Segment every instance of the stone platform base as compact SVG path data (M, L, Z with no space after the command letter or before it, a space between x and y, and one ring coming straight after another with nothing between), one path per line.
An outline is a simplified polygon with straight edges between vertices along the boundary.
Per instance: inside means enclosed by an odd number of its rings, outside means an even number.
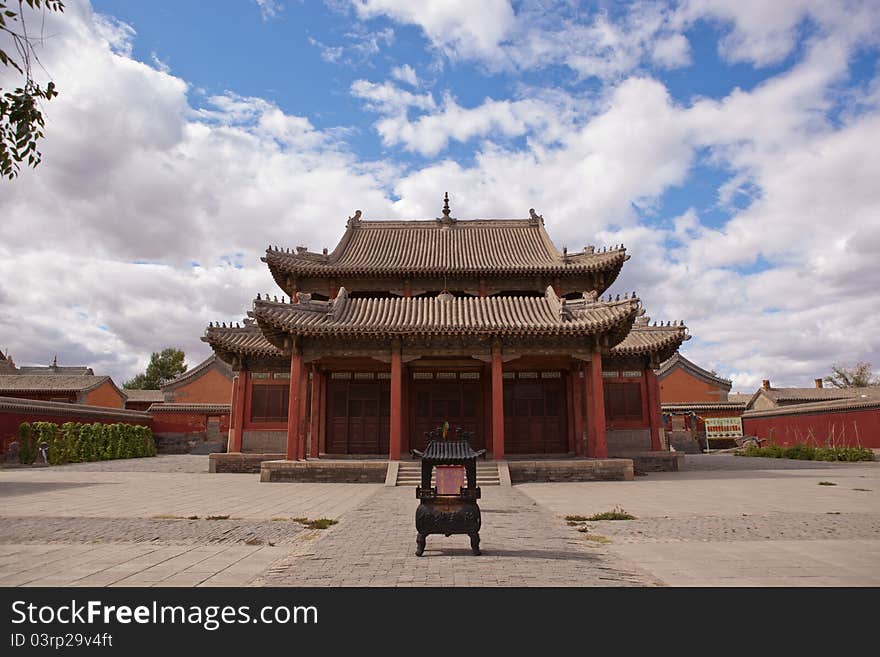
M613 458L621 458L630 459L633 463L634 470L636 475L645 474L649 472L671 472L683 470L685 457L684 453L680 452L674 452L656 451L654 452L643 452L622 454Z
M285 455L280 453L244 453L236 452L234 453L212 453L209 457L209 472L214 473L260 473L261 463L265 461L276 461L284 458Z
M385 483L388 466L388 461L335 461L331 460L301 461L272 460L262 462L260 469L260 482L317 482L350 483Z
M633 461L628 458L611 458L609 459L571 459L549 460L509 460L507 463L512 484L531 482L548 482L616 480L617 481L630 480L634 479L634 468Z

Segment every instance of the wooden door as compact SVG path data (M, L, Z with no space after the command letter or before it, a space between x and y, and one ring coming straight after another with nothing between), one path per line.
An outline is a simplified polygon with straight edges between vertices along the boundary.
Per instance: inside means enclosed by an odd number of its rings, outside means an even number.
M504 431L505 451L512 454L560 454L569 452L564 401L564 388L561 377L553 378L520 378L504 380L504 411L505 427Z
M473 432L474 436L470 446L474 449L484 448L485 442L483 419L482 386L479 379L417 380L411 380L410 407L410 447L422 450L426 445L425 433L441 426L444 421L449 422L451 437L455 437L455 428L461 426L464 430Z
M327 383L327 422L326 453L334 454L387 455L389 450L390 428L390 385L384 381L355 381L330 379Z

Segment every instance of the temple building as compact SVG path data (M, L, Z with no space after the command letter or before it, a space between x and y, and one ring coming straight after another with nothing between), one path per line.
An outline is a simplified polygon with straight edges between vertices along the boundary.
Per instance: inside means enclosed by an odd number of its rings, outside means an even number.
M203 338L234 372L228 452L282 453L289 460L343 457L407 458L411 449L425 447L425 433L445 422L474 432L474 449L486 448L496 461L515 455L598 457L661 449L662 418L656 369L689 337L683 323L651 324L636 293L603 297L629 257L623 247L558 251L545 229L543 218L532 210L528 219L459 220L451 216L447 195L441 217L434 220L365 221L357 210L333 252L269 247L263 259L281 290L281 297L258 294L243 324L209 325Z

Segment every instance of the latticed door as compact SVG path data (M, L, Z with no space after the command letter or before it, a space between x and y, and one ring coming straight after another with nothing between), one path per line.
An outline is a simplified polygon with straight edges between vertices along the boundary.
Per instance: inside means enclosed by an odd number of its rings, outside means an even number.
M553 373L520 373L517 378L504 380L504 409L505 425L504 436L506 453L517 454L568 453L568 439L566 431L564 396L564 388L561 377ZM518 378L526 374L532 374L530 378Z

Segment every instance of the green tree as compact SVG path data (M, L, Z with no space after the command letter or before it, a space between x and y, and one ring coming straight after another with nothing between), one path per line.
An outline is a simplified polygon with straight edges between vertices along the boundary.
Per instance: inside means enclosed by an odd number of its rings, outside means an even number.
M872 365L866 362L859 362L853 367L843 364L838 364L832 365L832 374L824 378L824 381L837 388L860 387L867 387L880 385L880 381L873 376Z
M124 383L124 389L158 389L163 382L178 376L186 371L185 355L183 351L175 348L167 348L159 352L152 352L151 359L144 373L139 374Z
M44 119L38 103L42 100L48 101L58 95L53 81L48 82L45 88L36 83L31 75L33 62L39 63L35 47L42 38L29 34L23 13L25 3L29 8L61 12L64 8L62 0L17 0L17 11L8 7L14 3L7 0L0 0L0 36L6 34L11 40L15 50L4 50L0 41L0 64L14 69L25 78L23 84L11 91L4 92L0 87L0 176L12 179L18 175L20 163L26 162L30 166L35 167L41 162L41 154L36 143L43 138Z

